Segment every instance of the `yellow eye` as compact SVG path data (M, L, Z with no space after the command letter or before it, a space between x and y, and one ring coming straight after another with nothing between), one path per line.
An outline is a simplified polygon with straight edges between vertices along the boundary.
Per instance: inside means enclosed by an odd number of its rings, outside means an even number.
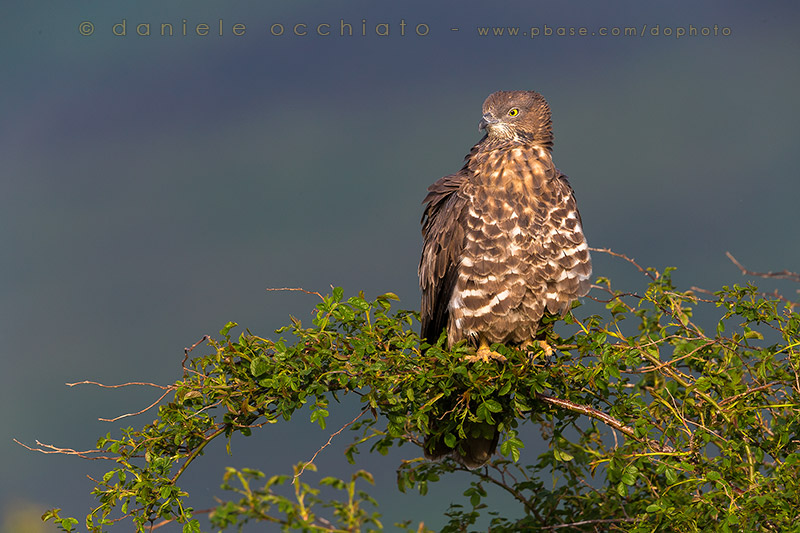
M517 116L519 113L519 109L517 108L513 108L508 111L508 116L513 117Z

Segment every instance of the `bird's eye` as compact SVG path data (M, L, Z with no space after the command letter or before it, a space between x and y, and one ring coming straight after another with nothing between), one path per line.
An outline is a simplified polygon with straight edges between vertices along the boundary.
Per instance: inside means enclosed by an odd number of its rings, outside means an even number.
M513 108L508 111L508 116L513 117L517 116L519 113L519 109L517 108Z

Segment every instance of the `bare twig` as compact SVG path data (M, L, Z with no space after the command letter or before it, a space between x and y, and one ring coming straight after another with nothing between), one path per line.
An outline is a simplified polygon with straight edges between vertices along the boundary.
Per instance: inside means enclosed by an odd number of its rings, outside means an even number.
M103 450L93 449L95 450L78 451L68 448L59 448L52 445L42 443L37 440L35 441L38 448L32 447L25 444L14 438L13 441L25 448L29 450L45 454L53 454L74 455L84 459L93 460L103 459L106 460L114 460L115 458L107 456L92 456L89 454L94 454L103 453Z
M666 361L657 365L646 367L630 373L634 374L638 374L658 371L667 366L670 366L692 356L699 351L713 345L716 341L709 340L706 343L699 346L690 352L671 360ZM701 340L701 338L690 338L689 340ZM647 345L646 344L641 346L643 347Z
M691 286L690 289L693 291L716 296L714 292L709 290L705 289L695 286ZM716 301L712 300L704 300L702 301L707 301L713 303Z
M641 298L638 294L634 293L622 293L616 294L607 287L593 284L590 288L596 289L600 289L612 296L608 300L604 300L587 294L588 298L589 298L599 303L607 304L616 299L618 299L622 305L623 305L627 308L629 312L633 312L634 308L629 305L622 300L622 298L630 296L636 298Z
M136 412L123 414L113 418L98 418L99 421L110 422L114 422L119 420L125 418L138 415L143 413L158 405L161 401L166 396L171 392L175 390L175 387L168 387L162 395L152 403L146 407Z
M581 526L597 524L607 524L623 522L630 523L636 521L636 518L617 518L615 519L604 519L586 520L577 522L562 524L551 526L540 526L540 529L548 530L552 531L565 528L576 528Z
M204 335L201 339L188 348L184 348L184 357L181 363L181 365L184 370L184 378L188 370L185 365L186 361L188 360L189 354L193 350L202 343L212 338L208 335Z
M120 388L132 386L136 385L145 386L149 386L154 388L158 388L164 390L168 390L174 388L171 386L165 386L152 383L148 382L129 382L121 384L113 385L106 385L98 382L85 380L80 382L70 383L66 383L67 386L72 387L79 385L88 384L95 385L102 388Z
M521 492L507 483L504 478L504 472L505 468L502 470L492 463L488 465L502 475L500 480L488 474L488 468L486 472L482 470L471 470L463 466L459 466L458 470L477 475L481 478L496 485L509 493L523 505L537 520L541 521L542 518L530 500L526 498Z
M776 381L763 385L757 387L751 388L741 393L731 397L725 399L720 401L719 404L722 406L736 401L747 395L755 393L763 390L772 388L774 386L782 383Z
M296 482L300 475L302 475L308 465L312 464L317 456L321 452L332 443L333 438L340 434L340 433L353 424L370 409L365 407L354 419L347 423L329 437L326 443L317 450L309 461L305 462L300 470L294 475L292 485Z
M786 270L775 272L759 272L751 271L745 268L731 253L726 251L726 255L731 262L739 268L743 275L747 275L757 277L779 279L786 279L800 283L800 274Z
M223 403L224 399L221 399L200 409L191 414L188 418L190 418L194 417L207 410L214 408ZM239 425L238 427L245 427L240 425ZM259 427L264 424L256 426ZM255 426L249 426L252 427L257 427Z
M102 388L109 388L111 389L127 387L136 385L143 386L147 386L164 390L165 391L160 397L147 407L137 412L124 414L113 418L98 418L98 420L106 422L114 422L124 418L141 414L156 406L167 394L176 389L174 385L165 386L147 382L131 382L114 385L107 385L93 381L84 380L84 381L72 383L66 383L67 386L72 387L78 385L88 384L95 385Z
M765 296L770 296L775 298L789 305L792 309L795 307L800 306L800 302L795 302L785 297L781 294L776 289L770 293L761 293Z
M195 448L193 452L188 456L186 460L171 479L171 483L174 485L186 469L203 451L206 445L219 435L224 433L226 429L226 425L218 428L210 434L204 438L203 442Z
M324 300L323 296L319 292L315 291L309 291L305 289L297 287L293 288L287 287L280 288L266 288L265 291L297 291L305 293L311 295L315 295Z
M149 528L151 532L152 531L160 528L173 522L174 522L174 519L165 519L160 522L154 524ZM207 508L209 509L195 510L192 512L192 516L196 516L202 514L209 514L216 510L216 508Z
M665 294L669 294L678 298L686 298L690 299L694 303L700 302L709 303L716 303L716 300L704 299L697 296L693 294L684 293L679 293L671 291L664 291ZM700 291L705 293L714 294L709 291ZM696 287L691 287L692 292Z
M607 248L594 248L590 247L589 250L595 252L606 253L615 257L623 259L631 264L636 267L639 271L647 276L652 280L656 280L658 276L640 266L635 260L623 254L615 252Z
M730 252L726 252L727 257L738 267L743 275L773 279L785 279L800 282L800 274L785 270L778 272L768 272L764 273L747 270ZM760 292L759 294L767 298L772 297L786 303L791 309L800 306L800 302L793 301L785 297L776 289L771 292ZM696 286L692 286L690 290L703 293L710 295L717 296L714 292ZM708 302L708 300L702 300L700 301ZM774 329L776 327L769 325ZM800 289L796 292L800 293Z

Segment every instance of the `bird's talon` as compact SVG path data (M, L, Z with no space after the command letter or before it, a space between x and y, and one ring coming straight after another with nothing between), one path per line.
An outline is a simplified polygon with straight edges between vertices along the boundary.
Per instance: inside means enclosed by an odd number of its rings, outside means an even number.
M553 354L553 350L551 346L545 341L543 340L539 340L538 343L539 345L545 353L547 357L551 357Z
M553 353L553 349L546 341L542 340L535 341L531 340L521 343L520 348L525 351L528 357L528 363L532 363L543 351L548 362ZM542 350L540 351L534 347L538 346Z
M464 358L468 362L489 362L492 358L501 362L505 362L506 358L501 354L486 347L482 347L477 350L476 355L469 355Z

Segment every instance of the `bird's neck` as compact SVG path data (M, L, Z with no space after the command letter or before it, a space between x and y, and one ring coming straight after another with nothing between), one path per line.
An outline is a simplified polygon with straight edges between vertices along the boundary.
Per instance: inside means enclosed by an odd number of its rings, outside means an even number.
M504 160L510 160L516 163L536 159L544 163L549 161L552 165L551 143L531 141L523 141L515 139L493 139L487 136L475 145L468 156L468 166L481 165L487 162L498 163Z
M540 187L556 173L550 150L548 146L536 143L507 142L495 144L490 141L486 143L473 153L468 165L473 174L472 182L477 186L529 194Z

